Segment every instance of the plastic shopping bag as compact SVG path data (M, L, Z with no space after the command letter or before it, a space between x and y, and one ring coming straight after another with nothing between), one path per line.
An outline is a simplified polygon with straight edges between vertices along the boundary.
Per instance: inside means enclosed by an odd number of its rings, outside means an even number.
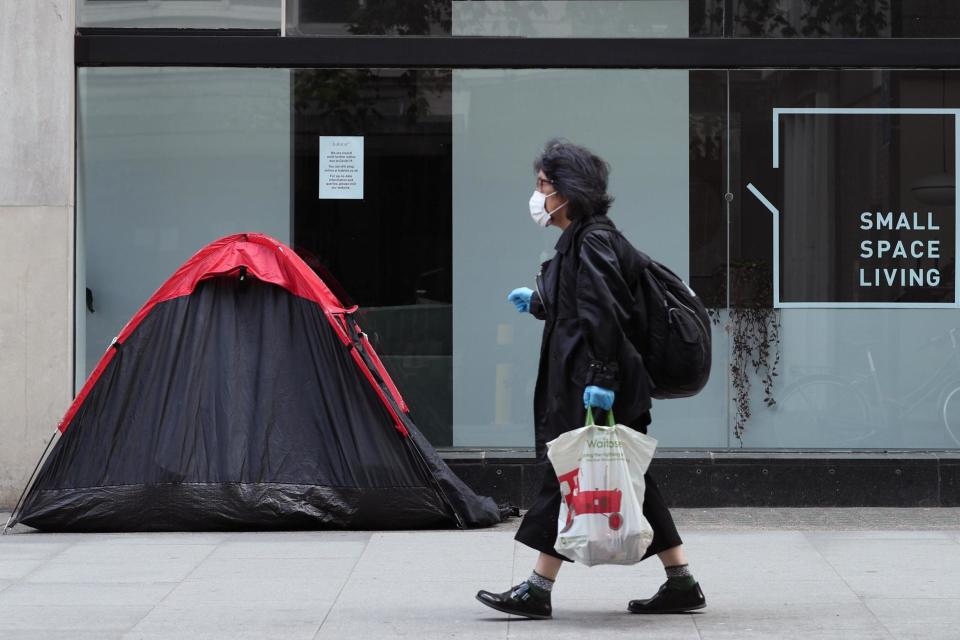
M548 443L548 456L558 477L562 497L555 550L573 560L591 566L599 564L633 564L639 562L652 541L653 530L641 511L645 490L644 475L652 459L657 443L654 438L622 425L615 424L612 412L608 412L608 427L596 425L589 409L586 426L566 433Z

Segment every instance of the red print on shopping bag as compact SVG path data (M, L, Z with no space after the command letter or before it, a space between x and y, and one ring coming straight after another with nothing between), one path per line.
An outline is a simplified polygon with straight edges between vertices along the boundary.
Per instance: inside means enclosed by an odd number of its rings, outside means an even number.
M606 516L611 530L617 530L623 525L623 517L621 513L622 492L618 489L580 491L579 482L579 467L558 477L562 497L567 507L567 519L562 532L569 530L576 516L586 514L600 514Z

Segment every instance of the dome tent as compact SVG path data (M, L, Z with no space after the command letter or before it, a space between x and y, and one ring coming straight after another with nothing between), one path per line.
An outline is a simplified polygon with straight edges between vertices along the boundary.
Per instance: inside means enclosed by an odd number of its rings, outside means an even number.
M266 235L252 233L227 236L204 247L178 269L123 328L68 409L6 527L20 523L46 531L146 531L317 528L389 529L446 526L486 526L500 522L501 512L490 498L478 496L454 475L412 422L406 404L354 317L357 307L344 308L327 286L292 250Z

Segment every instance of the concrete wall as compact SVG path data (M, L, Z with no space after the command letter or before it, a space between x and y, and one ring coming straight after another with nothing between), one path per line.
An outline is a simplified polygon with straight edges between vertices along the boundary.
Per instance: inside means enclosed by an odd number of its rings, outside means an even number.
M74 81L73 40L75 13L74 0L5 0L0 3L0 510L14 504L71 398L74 192Z

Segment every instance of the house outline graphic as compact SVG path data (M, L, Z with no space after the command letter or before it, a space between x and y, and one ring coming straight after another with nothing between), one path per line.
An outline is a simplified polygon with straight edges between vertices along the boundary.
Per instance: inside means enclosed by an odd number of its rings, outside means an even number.
M959 209L956 194L954 202L955 234L954 257L954 302L917 302L783 302L780 297L780 219L781 213L751 182L745 186L772 215L773 225L773 290L774 308L960 308L960 297L958 287L960 280L960 263L957 259L957 255L960 250L960 223L956 220ZM801 107L799 108L774 108L772 120L773 134L773 169L779 169L780 159L779 123L781 115L802 114L829 115L954 115L955 154L954 179L956 184L956 171L960 164L960 109L956 108L829 108Z

